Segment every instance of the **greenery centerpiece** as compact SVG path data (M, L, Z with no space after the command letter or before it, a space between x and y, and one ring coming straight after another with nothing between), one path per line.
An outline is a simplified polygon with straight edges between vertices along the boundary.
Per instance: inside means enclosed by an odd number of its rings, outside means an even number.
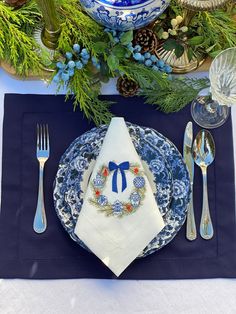
M66 87L67 93L66 98L73 96L75 109L78 105L88 119L92 119L97 124L108 122L111 117L110 109L111 103L101 100L99 96L102 83L108 82L109 78L120 77L119 83L126 91L125 96L135 94L143 96L146 102L166 112L178 111L195 98L200 90L209 86L208 78L199 80L173 76L171 67L157 58L153 45L149 48L148 44L143 50L143 41L136 42L136 31L123 32L107 29L98 24L85 13L77 0L56 0L55 12L61 29L57 33L57 47L54 52L51 67L53 71L52 80L60 87ZM17 9L8 5L4 1L0 1L0 59L6 61L14 67L17 74L25 77L31 73L42 75L46 56L33 36L37 29L48 28L43 25L42 12L37 4L39 0L30 0ZM194 39L190 43L193 48L200 47L209 54L215 53L227 46L236 46L236 40L234 35L236 23L233 18L235 6L210 13L198 13L197 17L193 19L188 29ZM175 16L182 16L182 8L173 2L168 10L159 20L152 31L159 41L165 31L164 23L168 24Z

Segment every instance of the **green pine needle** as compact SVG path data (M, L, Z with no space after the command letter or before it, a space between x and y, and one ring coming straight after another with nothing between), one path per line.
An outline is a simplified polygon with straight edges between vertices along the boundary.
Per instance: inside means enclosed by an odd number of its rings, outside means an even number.
M208 87L209 87L209 79L207 78L200 79L190 78L185 77L185 78L172 77L172 79L169 78L167 74L161 73L163 72L154 71L150 68L144 66L144 65L133 62L128 62L121 66L120 67L120 71L124 74L138 83L140 88L139 95L144 97L146 103L149 104L156 105L158 109L166 113L175 112L180 110L188 104L194 99L195 99L200 91Z
M61 32L58 43L58 49L64 51L70 51L70 50L74 43L78 43L89 50L94 56L93 46L95 41L97 37L102 36L103 32L103 27L98 24L85 13L77 0L61 1L61 5L59 9L59 12L62 23L61 24Z
M16 70L17 74L22 75L27 75L30 71L34 73L40 73L40 58L36 51L36 44L33 38L27 34L26 29L26 25L32 29L39 21L39 14L34 4L30 3L24 7L24 9L13 10L12 8L6 5L2 2L0 2L0 58L8 61Z
M108 101L103 101L99 99L100 85L98 82L93 82L86 71L87 70L81 70L75 72L74 76L72 77L68 83L67 90L67 94L66 98L68 99L72 93L74 101L74 108L75 110L79 104L80 110L83 111L86 118L93 121L97 125L104 124L108 124L112 117L112 115L109 109L112 103Z
M204 89L209 87L209 80L206 78L201 79L187 78L180 79L178 78L173 78L175 79L166 81L167 85L163 88L161 85L155 84L151 87L147 86L140 91L139 95L145 97L145 102L149 104L156 105L158 109L166 113L176 112L182 109L194 99L196 98L200 91Z
M155 71L150 68L146 67L145 65L130 61L131 62L125 62L119 66L119 70L121 74L125 75L129 78L132 79L138 83L140 88L143 89L147 87L147 86L151 88L152 88L153 84L157 84L163 88L164 89L167 85L167 75L158 71Z
M198 25L198 29L199 35L203 36L205 40L202 45L202 47L206 52L209 48L210 56L214 57L221 51L230 47L236 47L236 20L234 20L231 13L223 10L217 10L212 12L203 12L199 13L197 17Z

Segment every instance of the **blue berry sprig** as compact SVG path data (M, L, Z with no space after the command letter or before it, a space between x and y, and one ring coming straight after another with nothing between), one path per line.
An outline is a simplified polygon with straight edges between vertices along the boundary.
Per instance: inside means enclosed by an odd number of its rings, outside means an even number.
M125 32L113 30L105 28L105 32L109 35L111 43L111 50L107 62L109 61L109 66L115 73L116 69L116 65L119 64L119 59L128 59L131 57L136 61L156 71L160 71L168 74L172 72L172 68L168 65L165 64L163 60L159 60L155 55L148 52L142 54L140 45L133 46L132 42L133 36L132 32ZM57 62L56 66L57 68L57 72L53 79L55 83L63 82L66 83L74 76L76 70L81 70L88 64L89 60L99 72L101 68L101 61L96 57L91 55L86 48L82 48L79 44L75 43L71 52L65 52L65 60Z
M159 60L155 55L148 52L147 52L143 54L141 53L142 47L138 45L133 46L132 39L128 41L124 41L123 39L125 33L123 32L118 31L106 28L105 27L105 32L106 32L111 35L109 37L113 40L114 44L121 44L127 48L127 52L124 57L129 59L131 55L132 56L134 60L139 62L139 63L143 64L147 67L154 69L152 70L163 72L169 74L173 71L172 70L171 66L166 64L163 60Z
M56 65L57 69L57 72L53 79L54 83L58 83L62 80L65 83L67 83L71 77L75 75L75 70L80 70L84 68L88 63L91 58L91 60L93 65L98 69L100 69L100 62L94 57L92 57L86 48L81 48L79 44L74 44L73 47L73 51L71 52L66 52L64 62L59 61Z
M135 47L132 47L133 57L135 60L144 65L151 68L156 71L164 72L168 74L172 72L172 68L170 65L164 64L166 63L162 60L157 58L155 55L148 52L141 54L141 49L142 49L140 45L136 45Z

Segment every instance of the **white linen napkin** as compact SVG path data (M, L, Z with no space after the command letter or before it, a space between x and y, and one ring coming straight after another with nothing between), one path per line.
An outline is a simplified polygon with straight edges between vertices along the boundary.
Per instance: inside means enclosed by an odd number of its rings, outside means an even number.
M76 234L105 265L111 269L116 276L119 276L124 270L141 252L146 246L164 227L164 223L139 157L135 149L123 118L113 118L108 129L100 152L95 164L85 196L83 204L75 229Z

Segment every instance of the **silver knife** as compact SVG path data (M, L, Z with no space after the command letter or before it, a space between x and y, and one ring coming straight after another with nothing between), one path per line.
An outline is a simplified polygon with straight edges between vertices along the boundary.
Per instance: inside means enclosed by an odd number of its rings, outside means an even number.
M191 191L190 202L187 211L187 217L186 234L186 238L191 241L195 240L197 237L195 220L193 202L193 191L194 169L194 160L192 154L193 131L193 127L192 122L188 122L186 126L184 137L183 154L184 160L186 164L189 173L192 192Z

